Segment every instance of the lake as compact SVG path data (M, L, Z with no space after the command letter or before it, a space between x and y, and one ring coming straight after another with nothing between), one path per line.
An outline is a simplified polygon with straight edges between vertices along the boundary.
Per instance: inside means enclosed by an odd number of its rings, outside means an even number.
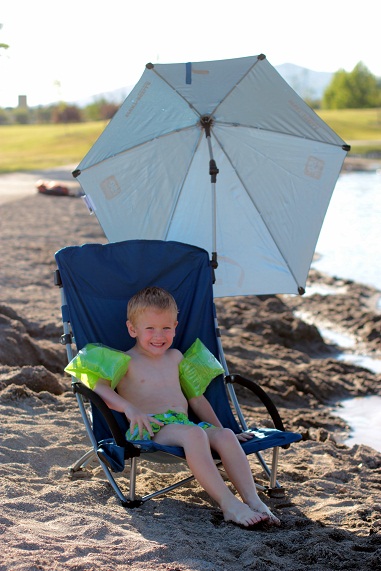
M313 268L335 277L348 279L374 287L381 292L381 172L353 172L340 175L328 209L318 241L316 251L320 258L312 264ZM381 396L347 399L337 411L337 415L344 419L352 427L352 433L345 443L349 445L360 443L369 445L381 452ZM342 358L356 363L376 372L381 373L381 362L366 355L347 355L343 353ZM333 338L341 347L346 348L346 341L344 337L329 331L321 331L323 336Z
M381 397L377 396L368 396L345 400L342 402L340 407L333 413L343 419L352 427L352 431L348 438L343 442L349 446L356 444L365 444L371 446L381 452Z
M313 263L313 268L333 276L349 279L372 286L381 291L381 172L354 172L341 174L337 182L322 228L316 248L316 253L321 255L321 259Z

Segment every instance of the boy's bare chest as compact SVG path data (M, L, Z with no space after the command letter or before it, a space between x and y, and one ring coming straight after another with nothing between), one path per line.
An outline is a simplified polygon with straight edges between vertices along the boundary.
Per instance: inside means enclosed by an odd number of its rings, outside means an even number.
M168 363L168 362L150 364L150 362L141 362L139 367L132 369L129 375L129 381L137 388L143 389L148 386L153 388L157 386L162 389L167 386L172 387L179 382L178 375L178 366L172 362Z
M149 360L136 358L131 360L127 374L118 386L118 391L120 395L148 414L165 412L166 410L171 409L186 412L187 408L186 401L180 387L178 365L177 359Z

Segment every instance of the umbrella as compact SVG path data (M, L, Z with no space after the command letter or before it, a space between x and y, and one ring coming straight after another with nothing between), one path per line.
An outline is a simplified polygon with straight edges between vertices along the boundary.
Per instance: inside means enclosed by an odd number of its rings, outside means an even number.
M303 293L322 223L343 162L349 147L293 90L263 55L227 60L173 64L148 64L141 78L73 174L81 184L88 206L95 214L108 240L112 242L134 239L176 240L209 250L215 270L215 297L256 294Z

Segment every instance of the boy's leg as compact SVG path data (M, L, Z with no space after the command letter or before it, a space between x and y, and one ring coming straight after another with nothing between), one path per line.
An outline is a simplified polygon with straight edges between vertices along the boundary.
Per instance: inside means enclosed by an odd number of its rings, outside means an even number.
M247 527L268 519L268 515L263 512L255 511L249 506L239 500L230 490L226 485L213 460L208 437L205 430L197 426L187 425L169 424L160 429L154 438L155 442L166 445L180 446L184 448L186 458L189 468L199 483L205 490L219 505L223 511L225 520L232 521Z
M244 501L252 510L261 514L266 514L272 524L279 526L280 522L258 496L251 469L246 456L236 436L231 430L222 428L211 428L206 430L209 440L211 448L219 454L226 472L230 480Z

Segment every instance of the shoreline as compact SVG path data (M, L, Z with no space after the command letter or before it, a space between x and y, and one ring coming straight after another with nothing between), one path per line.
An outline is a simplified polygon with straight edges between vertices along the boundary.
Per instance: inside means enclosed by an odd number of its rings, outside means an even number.
M381 420L379 417L379 412L381 408L381 396L377 395L371 395L363 397L356 397L352 399L347 399L341 402L339 406L332 411L333 414L338 416L348 424L350 431L346 431L342 438L337 439L338 443L343 444L351 448L354 444L364 444L372 447L379 452L381 452Z
M345 158L341 172L343 173L350 172L368 172L377 171L381 169L381 158L373 158L357 156L352 156L348 156Z
M17 172L0 174L0 205L11 201L15 201L35 195L37 192L36 184L39 179L50 181L55 181L66 186L72 196L78 197L81 192L81 188L78 182L74 180L71 173L77 165L64 165L66 166L54 167L49 169L33 171ZM356 156L357 157L347 156L344 161L341 171L341 174L352 172L374 172L381 169L381 159Z

